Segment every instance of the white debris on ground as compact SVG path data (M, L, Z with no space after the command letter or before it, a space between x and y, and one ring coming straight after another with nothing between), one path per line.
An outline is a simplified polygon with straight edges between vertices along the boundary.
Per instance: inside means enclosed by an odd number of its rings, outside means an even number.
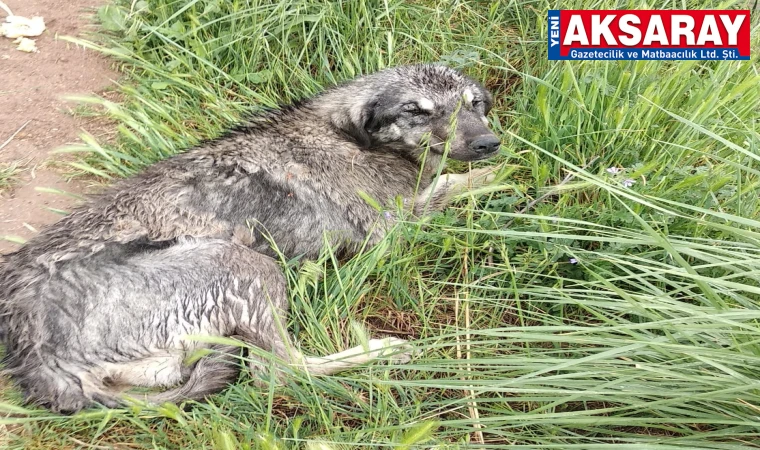
M14 43L18 44L17 50L27 52L38 52L39 50L37 49L36 44L34 40L22 37L20 37L13 41Z
M35 16L30 19L25 17L11 15L5 18L6 22L0 25L0 29L4 36L11 38L39 36L45 29L43 17Z
M46 28L42 17L36 16L29 18L14 15L8 6L0 0L0 8L6 12L7 16L4 23L0 23L0 36L4 36L8 38L15 39L13 43L18 44L17 50L27 52L38 52L35 41L27 38L41 35Z

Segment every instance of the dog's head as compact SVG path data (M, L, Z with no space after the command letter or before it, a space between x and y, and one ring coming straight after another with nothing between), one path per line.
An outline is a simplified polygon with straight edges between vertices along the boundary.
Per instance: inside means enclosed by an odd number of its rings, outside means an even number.
M388 149L417 156L427 141L432 152L443 154L447 139L450 143L449 157L457 160L470 161L488 158L498 151L500 141L488 127L487 115L492 105L492 96L482 85L451 68L439 65L417 65L391 68L358 79L334 89L329 95L332 104L336 106L329 113L331 123L366 148Z

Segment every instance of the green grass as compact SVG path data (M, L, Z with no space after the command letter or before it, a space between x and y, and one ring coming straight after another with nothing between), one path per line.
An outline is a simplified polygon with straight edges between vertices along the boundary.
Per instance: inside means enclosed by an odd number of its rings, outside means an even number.
M10 163L6 163L0 164L0 193L12 187L16 180L19 174L23 169L19 167L19 162L14 162Z
M498 183L463 197L447 212L422 222L405 222L379 246L341 264L327 249L320 260L300 267L285 262L293 299L290 329L307 352L323 354L356 344L369 335L393 334L413 340L420 353L409 365L377 365L317 380L295 372L284 387L256 388L245 373L237 385L186 412L173 407L87 412L68 418L20 408L12 390L2 408L15 414L5 418L8 448L258 448L346 448L699 449L760 449L760 223L758 211L760 79L756 62L546 62L546 10L559 5L542 1L498 2L361 1L339 4L302 0L272 4L253 1L119 1L98 14L107 32L90 43L121 61L125 75L121 103L83 98L118 121L121 138L108 146L87 140L76 171L117 178L218 133L246 112L311 95L330 83L399 63L442 60L483 81L497 96L491 124L505 140ZM649 6L681 9L747 7L745 3L661 2ZM640 8L639 2L575 1L562 8ZM753 53L758 51L757 19L753 19ZM611 166L624 169L619 175L605 171Z

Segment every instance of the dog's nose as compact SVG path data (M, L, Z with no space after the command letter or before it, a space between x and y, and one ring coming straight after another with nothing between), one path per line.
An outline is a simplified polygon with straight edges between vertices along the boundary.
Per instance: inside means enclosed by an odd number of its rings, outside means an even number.
M500 140L496 136L492 135L484 135L476 138L469 144L469 148L474 151L478 153L485 154L492 153L497 151L500 145Z

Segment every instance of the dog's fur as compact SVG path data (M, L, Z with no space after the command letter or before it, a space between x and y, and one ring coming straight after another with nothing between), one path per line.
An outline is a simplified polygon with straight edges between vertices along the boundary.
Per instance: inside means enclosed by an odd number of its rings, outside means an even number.
M379 213L362 198L361 191L384 205L392 205L399 195L417 215L442 206L453 193L478 174L451 175L430 183L442 160L446 141L452 158L469 161L492 156L500 142L486 125L492 97L481 85L445 66L421 65L389 69L342 84L302 103L255 117L224 136L149 167L143 173L120 182L76 210L8 256L0 270L0 327L6 332L6 369L31 401L60 412L72 412L98 403L111 407L122 404L121 388L129 385L176 387L147 399L155 402L200 399L225 387L238 373L232 348L185 339L186 335L235 336L313 374L329 374L367 361L404 342L397 339L370 340L369 349L356 348L323 358L301 356L282 333L288 304L284 277L274 259L269 237L287 257L316 258L327 234L330 242L350 255L368 238L371 244L381 238L394 216ZM185 356L203 346L220 350L189 366L182 365Z

